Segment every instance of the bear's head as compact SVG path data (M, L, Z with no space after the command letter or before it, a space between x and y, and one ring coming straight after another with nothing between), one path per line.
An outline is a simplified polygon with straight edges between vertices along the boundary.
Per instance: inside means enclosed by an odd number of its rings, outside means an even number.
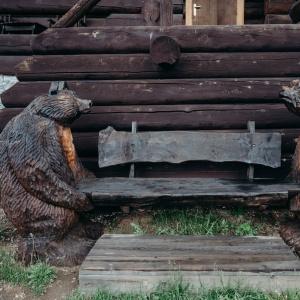
M294 113L299 114L300 110L300 80L293 80L290 84L289 86L283 86L281 91L280 94L281 99L283 100L286 105L288 109Z
M60 91L54 95L43 95L36 98L31 103L26 109L28 112L35 114L51 119L59 123L66 124L70 124L75 120L80 117L81 114L90 112L92 105L92 101L78 98L74 91L69 90L65 89Z

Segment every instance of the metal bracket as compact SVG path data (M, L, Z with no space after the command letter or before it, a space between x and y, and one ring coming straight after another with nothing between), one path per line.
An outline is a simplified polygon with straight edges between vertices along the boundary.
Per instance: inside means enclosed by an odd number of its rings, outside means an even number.
M130 167L129 179L130 178L134 178L135 176L135 166L133 162ZM137 122L135 121L133 122L132 123L132 132L133 134L137 133Z
M68 89L68 86L66 82L64 81L53 81L50 86L48 94L49 96L58 94L58 92L64 89Z
M248 129L251 135L251 141L250 139L251 147L256 147L253 140L253 136L255 132L255 122L253 121L248 121L247 126ZM247 171L247 176L249 181L253 181L254 179L254 165L252 165L250 164Z
M195 2L193 5L193 16L196 17L197 15L197 10L201 9L203 6L201 5L197 5Z

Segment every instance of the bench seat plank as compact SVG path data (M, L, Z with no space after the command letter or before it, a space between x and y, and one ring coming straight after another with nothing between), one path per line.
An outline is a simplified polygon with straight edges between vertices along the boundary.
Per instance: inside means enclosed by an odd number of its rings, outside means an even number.
M125 163L146 162L158 162L181 163L187 161L235 162L241 162L251 164L258 164L275 168L280 167L281 163L281 133L266 133L228 132L225 135L224 132L194 131L171 131L149 132L141 132L135 133L115 131L111 126L99 133L99 167L101 168Z
M178 274L191 283L198 285L206 282L210 287L209 278L219 284L226 283L230 280L247 280L243 283L252 285L262 283L261 287L265 289L277 288L300 287L300 262L280 237L235 237L177 236L152 236L122 235L104 235L97 242L81 266L79 276L80 288L87 292L97 288L108 288L119 292L137 290L141 288L148 290L155 287L161 281L169 280Z
M185 179L159 178L99 178L85 180L78 185L78 189L83 192L88 194L95 206L104 207L118 207L122 206L141 207L153 206L194 205L235 205L242 205L250 207L268 206L275 207L287 207L288 203L288 191L297 188L298 184L286 183L270 183L266 181L252 183L245 181L224 180L220 179L194 178Z

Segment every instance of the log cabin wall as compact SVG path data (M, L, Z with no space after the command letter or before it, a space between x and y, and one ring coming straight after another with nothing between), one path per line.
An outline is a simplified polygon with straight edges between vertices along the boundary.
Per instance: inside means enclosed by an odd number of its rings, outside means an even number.
M31 55L30 44L35 35L52 26L77 0L12 0L10 1L0 1L0 74L10 75L14 75L14 66L26 58L26 56ZM156 15L155 6L151 0L102 0L91 12L88 16L84 17L77 25L83 27L110 26L134 26L157 25L157 19L151 18L151 14ZM264 0L246 0L245 11L245 20L246 24L260 24L264 23ZM175 25L180 25L185 23L185 0L173 0L173 20ZM279 23L277 18L274 23Z
M17 75L20 82L0 96L7 109L0 111L0 131L6 123L35 97L48 92L51 80L67 80L70 87L76 91L79 96L92 99L95 105L91 115L82 117L73 127L75 145L83 162L99 176L128 176L130 169L127 165L99 170L97 166L97 149L98 131L109 125L118 130L130 131L132 121L138 121L138 130L210 130L235 131L246 130L248 120L255 121L258 131L268 131L281 132L283 136L283 154L282 167L278 170L256 166L255 177L283 178L289 170L290 159L295 147L294 139L300 135L300 128L298 118L291 114L279 100L279 93L281 86L300 74L299 36L300 30L296 24L271 28L246 26L240 27L209 27L196 30L187 30L186 26L172 27L163 33L170 36L179 44L182 53L178 64L172 69L166 71L152 63L149 53L150 36L154 37L162 34L158 27L80 28L52 29L47 33L42 33L33 41L34 36L27 37L30 41L24 46L26 55L35 54L17 67ZM247 178L247 166L228 163L219 164L191 162L179 165L161 164L141 164L136 166L136 175L143 177L196 177ZM246 2L246 24L262 23L264 18L263 1L254 0ZM141 5L136 10L124 5L122 7L96 8L97 19L108 19L111 14L121 13L127 16L141 14ZM23 7L20 11L11 0L10 7L17 17L24 16L26 11L32 17L41 17L45 11L42 6L29 7L30 1L26 1L26 7L31 8L31 13ZM183 5L174 4L174 14L179 15L183 13ZM53 10L60 9L61 14L71 6L52 5ZM0 10L5 8L1 2ZM61 4L70 1L60 1Z
M258 26L225 27L219 26L191 28L184 26L176 26L165 29L157 27L120 27L51 29L46 33L40 34L32 43L33 56L19 65L17 69L17 77L22 81L2 95L2 101L7 108L0 113L0 129L17 113L35 97L48 91L51 80L67 80L70 86L82 97L92 99L95 105L91 115L84 116L74 124L73 129L76 147L85 164L91 168L98 169L96 164L98 131L105 128L109 125L118 130L131 130L131 122L137 121L139 130L234 130L246 130L248 120L255 121L257 130L281 132L283 136L283 167L279 170L257 167L255 177L284 177L287 172L291 155L294 149L294 140L300 133L299 119L289 112L279 100L279 92L282 86L300 74L300 60L299 25L279 25L275 27ZM184 176L234 178L246 178L246 166L233 164L187 163L179 166L165 164L155 165L139 165L136 172L137 176ZM167 35L174 39L181 48L181 56L174 68L166 70L154 64L149 53L150 40L161 35ZM99 176L128 176L129 166L97 170Z

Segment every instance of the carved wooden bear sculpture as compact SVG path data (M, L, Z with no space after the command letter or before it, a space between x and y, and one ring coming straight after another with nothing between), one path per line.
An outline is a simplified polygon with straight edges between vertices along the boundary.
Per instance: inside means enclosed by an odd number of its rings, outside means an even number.
M26 263L35 255L40 259L48 260L51 264L62 265L71 265L80 263L92 246L94 241L88 237L83 225L79 221L79 213L91 210L92 206L86 195L76 190L74 185L87 174L77 157L72 140L72 136L69 125L83 113L90 112L92 101L79 99L73 91L63 90L56 95L50 96L41 96L37 98L21 113L10 121L0 135L0 194L1 204L7 216L17 229L21 237L18 244L18 254Z
M296 115L300 117L300 80L293 80L290 84L289 86L283 86L283 90L279 93L281 98L284 102L289 111ZM290 179L298 183L300 183L300 148L299 137L296 141L297 145L296 144L296 149L294 154L292 166L292 170L290 174Z
M290 197L290 210L294 212L296 219L289 222L281 227L280 233L282 237L288 245L294 248L295 252L300 256L300 225L299 221L300 217L300 193L296 193L295 195ZM280 94L281 99L283 100L289 111L296 115L300 117L300 80L293 80L289 86L284 86ZM292 170L289 176L289 180L300 183L300 140L299 138L295 140L296 142L296 147L295 152L293 158L292 166Z

